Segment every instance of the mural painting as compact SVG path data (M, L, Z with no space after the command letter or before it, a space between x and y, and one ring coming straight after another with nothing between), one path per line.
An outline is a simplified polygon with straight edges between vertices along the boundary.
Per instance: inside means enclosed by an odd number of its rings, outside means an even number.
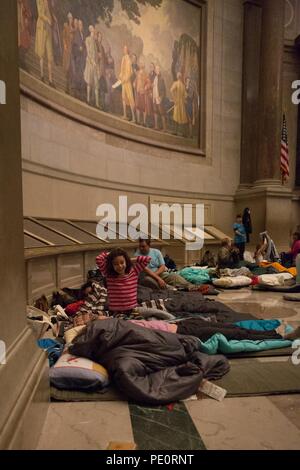
M73 99L79 100L98 110L116 117L116 127L120 119L131 124L129 128L133 135L138 127L153 131L167 136L181 137L189 146L200 147L201 80L200 42L201 34L201 8L183 0L18 0L20 66L26 73L37 78L50 87L64 93Z

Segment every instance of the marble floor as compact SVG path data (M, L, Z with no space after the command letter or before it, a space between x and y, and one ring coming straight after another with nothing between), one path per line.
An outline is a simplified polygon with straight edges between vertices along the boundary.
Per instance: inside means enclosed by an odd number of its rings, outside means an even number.
M137 449L156 450L239 450L243 449L268 450L300 450L300 394L268 396L226 398L222 403L209 399L179 403L172 407L143 407L125 402L67 403L51 403L37 449L104 450L113 442L136 443ZM284 319L294 327L300 326L300 303L284 301L282 294L267 292L251 292L248 288L235 291L225 291L218 296L218 300L225 303L240 312L251 313L257 317L266 319L277 318ZM282 356L274 358L252 358L252 360L264 362L287 361L289 357Z

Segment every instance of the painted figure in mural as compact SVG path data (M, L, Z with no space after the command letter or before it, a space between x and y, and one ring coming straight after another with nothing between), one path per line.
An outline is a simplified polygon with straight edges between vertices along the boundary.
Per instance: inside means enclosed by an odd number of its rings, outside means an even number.
M79 18L78 23L78 27L75 31L72 46L70 62L70 86L72 93L74 90L74 96L80 99L84 99L85 89L84 71L85 71L87 53L86 48L84 33L83 22Z
M18 46L26 50L30 47L31 43L31 27L32 15L30 7L28 0L18 0L17 9L18 7Z
M52 31L52 18L49 7L48 0L36 0L37 8L38 12L38 16L36 28L35 47L35 51L40 60L40 70L41 80L45 82L44 71L44 64L45 58L47 58L48 64L48 68L49 80L50 86L54 87L53 80L53 66L54 58L53 54Z
M139 63L139 70L137 71L136 78L134 85L135 85L136 104L137 116L137 123L146 126L146 108L145 97L146 93L145 91L146 81L149 79L145 70L145 62L141 59ZM142 123L140 119L142 115Z
M31 43L32 16L32 14L28 0L19 0L17 5L18 9L18 43L19 49L20 59L22 66L26 68L25 59L25 54L30 47Z
M70 11L67 16L67 21L64 25L63 30L63 68L66 75L67 83L67 93L70 93L70 70L71 70L70 66L72 46L74 36L75 32L73 15Z
M182 79L182 73L178 71L177 76L177 80L173 84L170 91L174 102L174 106L173 119L176 125L176 133L178 133L179 127L188 123L188 119L186 111L186 89Z
M53 49L54 63L58 66L62 64L63 52L63 48L58 20L56 15L57 7L58 0L48 0L49 6L49 10L51 15L52 21L52 39Z
M195 86L190 78L191 77L187 77L185 81L186 99L186 111L188 119L189 129L189 137L193 139L193 130L196 123L196 121L198 110L198 94L195 88Z
M148 75L145 82L145 123L153 127L154 112L153 107L153 83L151 80L149 75Z
M70 61L68 71L66 72L67 82L67 93L69 92L72 96L76 96L76 79L77 81L75 66L73 60L73 49L74 39L76 34L79 30L79 22L78 18L74 18L73 21L73 35L71 43L70 57ZM82 32L83 30L83 24L82 26Z
M123 113L123 119L127 119L127 115L126 108L128 104L131 108L132 118L132 122L136 123L135 114L135 104L133 92L132 81L131 82L132 74L132 63L130 58L128 48L125 44L123 51L124 54L122 58L120 76L119 74L119 79L122 85L122 91Z
M115 112L114 99L114 94L115 94L112 87L114 83L116 83L117 80L115 72L115 62L113 57L111 53L111 48L109 45L106 54L105 69L106 85L105 106L107 111L111 112Z
M131 54L132 71L132 75L131 79L133 87L134 99L136 104L136 90L135 85L138 71L139 71L138 59L136 54L134 53Z
M171 69L174 82L175 81L176 81L177 74L180 70L179 71L180 66L179 61L179 43L178 41L174 41L174 43L172 55L172 64Z
M105 94L107 89L106 80L106 55L105 50L102 43L103 39L102 33L98 30L96 38L97 54L97 66L98 78L100 97L100 108L104 110L105 108Z
M155 127L156 130L160 130L158 121L160 115L162 122L163 131L167 131L166 120L166 112L164 104L165 104L166 93L166 89L165 82L161 74L160 67L157 65L155 68L155 73L156 75L153 84L153 105L154 109Z
M150 64L150 68L149 77L153 85L154 80L156 76L155 69L155 65L152 61Z
M139 70L138 59L136 54L134 53L131 54L131 58L133 73L133 77L135 80L138 70Z
M98 59L97 48L95 37L95 30L94 26L90 25L89 30L90 35L86 39L86 48L87 52L86 65L84 73L84 78L87 85L87 101L90 105L91 97L91 92L94 88L95 95L95 99L96 107L99 107L99 94L98 71L97 63Z
M146 119L145 117L146 122L150 127L154 127L154 117L153 96L153 83L156 76L155 71L155 65L152 61L152 63L150 63L150 70L149 74L145 83L145 107Z

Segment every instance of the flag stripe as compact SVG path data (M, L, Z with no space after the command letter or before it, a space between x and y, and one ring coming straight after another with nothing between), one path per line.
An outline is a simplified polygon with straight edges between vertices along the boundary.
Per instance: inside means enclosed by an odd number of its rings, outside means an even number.
M282 130L281 145L280 166L280 170L282 175L282 179L284 183L288 178L290 173L289 168L289 157L288 140L287 125L285 115L283 115L283 125Z

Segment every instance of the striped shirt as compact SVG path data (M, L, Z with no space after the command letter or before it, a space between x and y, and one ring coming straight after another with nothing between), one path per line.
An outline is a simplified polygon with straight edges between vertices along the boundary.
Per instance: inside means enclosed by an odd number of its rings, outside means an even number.
M137 306L137 287L139 274L145 269L151 258L147 256L138 256L135 264L129 273L121 276L107 276L107 257L109 253L103 252L96 258L96 262L102 274L106 277L107 283L108 296L109 310L113 312L122 312L131 310Z

